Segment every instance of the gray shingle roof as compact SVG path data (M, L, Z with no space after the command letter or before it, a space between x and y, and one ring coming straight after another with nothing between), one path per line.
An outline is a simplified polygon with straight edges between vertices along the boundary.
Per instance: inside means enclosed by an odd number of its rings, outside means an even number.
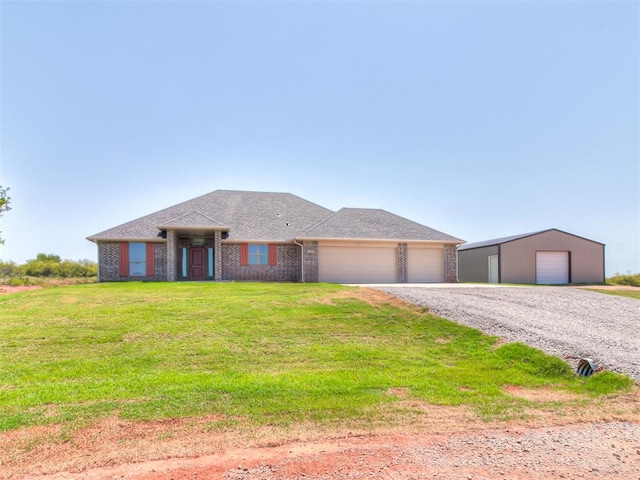
M380 209L344 208L304 232L299 238L318 239L361 239L394 240L434 241L460 243L464 241L457 238Z
M172 225L178 226L179 217L183 216L187 226L190 220L196 219L198 213L219 225L230 227L228 240L290 241L301 233L333 213L332 211L289 193L248 192L238 191L218 190L142 217L88 237L91 241L106 240L157 239L158 227L173 221ZM199 217L201 223L203 218Z
M459 243L464 241L383 210L375 209L344 208L335 212L288 193L251 192L218 190L139 218L88 237L91 241L106 240L157 240L160 227L201 227L205 229L228 229L230 241L291 241L297 238L320 239L359 239L433 241Z

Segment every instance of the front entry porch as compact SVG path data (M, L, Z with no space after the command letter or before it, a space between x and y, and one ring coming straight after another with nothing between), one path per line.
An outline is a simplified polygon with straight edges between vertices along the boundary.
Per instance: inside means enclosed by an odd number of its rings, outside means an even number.
M217 230L202 232L189 232L173 230L167 230L167 249L168 281L211 281L222 280L221 257L221 232Z

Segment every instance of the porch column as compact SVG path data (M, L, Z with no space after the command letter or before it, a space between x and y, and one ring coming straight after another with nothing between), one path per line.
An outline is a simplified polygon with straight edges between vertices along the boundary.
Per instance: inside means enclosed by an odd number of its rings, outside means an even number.
M175 230L167 230L167 277L168 281L177 281L177 236Z
M214 281L222 281L222 263L221 240L221 231L217 230L214 233Z

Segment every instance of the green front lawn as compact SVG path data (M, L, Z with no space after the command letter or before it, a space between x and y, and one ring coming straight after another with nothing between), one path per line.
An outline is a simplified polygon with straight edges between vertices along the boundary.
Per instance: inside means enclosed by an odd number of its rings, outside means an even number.
M60 287L0 296L0 430L56 422L86 423L110 415L136 420L216 414L230 422L237 418L255 425L271 424L284 426L301 421L329 423L350 420L370 422L407 398L440 405L468 405L478 413L489 417L516 410L523 401L505 394L504 385L559 388L593 396L631 388L628 377L603 372L588 379L577 378L566 363L519 344L496 345L496 338L433 316L420 309L393 304L380 294L371 296L361 289L319 284L210 283L112 283Z
M611 295L615 295L620 296L637 299L640 299L640 290L604 290L594 289L594 291Z

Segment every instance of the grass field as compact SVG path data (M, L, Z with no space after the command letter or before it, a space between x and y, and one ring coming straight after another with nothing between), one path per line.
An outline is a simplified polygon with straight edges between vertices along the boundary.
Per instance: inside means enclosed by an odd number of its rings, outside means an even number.
M640 291L636 290L602 290L594 289L594 291L599 291L597 292L613 295L622 296L630 298L640 299Z
M541 387L564 390L592 397L632 388L629 378L604 371L587 379L576 377L565 362L520 344L498 344L497 339L444 320L371 291L330 285L231 283L114 283L65 286L0 296L0 430L51 423L85 424L113 415L126 419L144 420L212 414L221 417L219 428L232 428L235 422L284 426L301 421L328 424L348 421L373 422L408 398L439 405L466 405L486 418L517 415L526 402L505 393L504 386Z

